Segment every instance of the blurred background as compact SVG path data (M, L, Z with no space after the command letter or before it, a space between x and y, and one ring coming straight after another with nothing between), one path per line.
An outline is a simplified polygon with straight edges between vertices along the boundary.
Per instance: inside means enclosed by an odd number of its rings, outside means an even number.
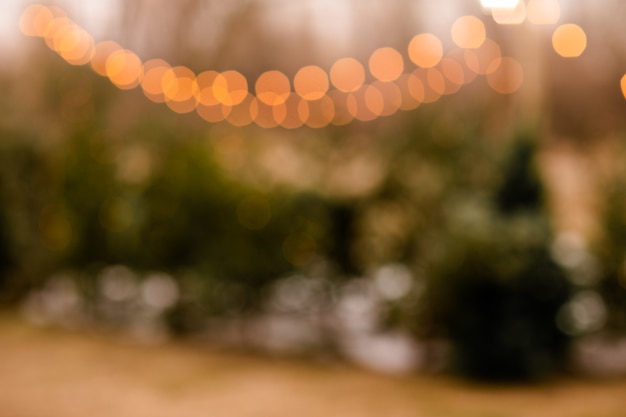
M265 352L281 357L334 358L387 374L449 372L487 381L537 381L558 374L622 375L626 370L626 173L621 163L626 151L626 35L621 26L626 4L618 0L474 0L332 0L55 1L44 4L10 0L0 4L0 304L32 324L125 335L152 346L178 337L208 345Z

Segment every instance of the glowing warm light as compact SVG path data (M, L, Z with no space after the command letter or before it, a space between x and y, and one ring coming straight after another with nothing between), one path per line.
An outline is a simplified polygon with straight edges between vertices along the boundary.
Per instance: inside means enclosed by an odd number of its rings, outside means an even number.
M451 30L451 35L454 43L461 48L469 48L467 49L477 48L481 46L485 40L486 36L486 30L482 21L478 18L474 16L462 16L453 23Z
M170 68L169 64L163 60L159 59L153 59L144 63L144 75L141 82L141 86L144 93L151 101L158 103L165 102L165 98L162 81L164 75Z
M621 79L621 83L620 81L622 93L625 98L626 98L626 73Z
M304 120L308 117L308 113L304 114L304 119L302 118L299 110L300 103L303 101L301 97L295 93L291 93L282 106L274 106L273 112L275 117L280 120L280 126L284 128L291 129L299 128L304 124Z
M57 45L59 37L66 31L70 29L75 26L73 22L69 19L65 17L58 17L49 22L44 32L44 39L48 47L54 51L58 51L58 47Z
M386 47L378 49L372 53L369 59L369 65L370 73L377 79L381 81L394 81L401 75L404 69L404 65L402 55L396 50L390 47Z
M196 97L198 103L202 104L206 106L212 106L220 104L220 102L215 95L213 85L215 81L219 74L217 71L205 71L199 74L198 74L195 80L196 85L194 89Z
M94 49L94 53L91 59L91 66L94 71L98 74L102 76L107 76L107 72L106 65L108 59L114 52L119 51L123 49L120 45L115 42L111 41L104 41L96 45Z
M476 49L466 50L464 55L466 66L472 71L477 74L483 75L487 74L490 70L494 70L497 68L492 65L493 62L500 62L501 54L501 50L498 44L494 41L490 39L486 39L480 47Z
M455 85L460 86L465 83L465 72L463 66L456 60L449 57L445 57L441 62L441 71L446 79L451 83Z
M246 94L241 100L238 104L234 105L230 108L230 112L227 114L226 119L228 122L235 126L240 127L248 125L253 122L253 116L251 113L251 106L254 98L251 94Z
M395 114L399 110L402 103L402 96L400 89L396 83L390 82L385 82L377 81L372 84L373 88L374 87L379 91L383 98L383 108L380 113L380 116L389 116Z
M182 66L178 66L166 70L161 77L161 84L166 103L170 109L178 113L187 113L193 111L197 105L196 96L197 85L195 75L189 68Z
M136 87L140 82L143 75L143 68L141 60L132 51L126 50L118 50L111 54L106 61L106 74L114 85L122 89L130 89Z
M293 82L296 93L306 100L319 100L325 95L329 87L329 82L328 77L325 71L319 67L311 65L303 67L296 73Z
M256 97L253 97L250 106L250 114L254 123L263 128L273 128L278 126L281 120L280 121L276 120L275 113L273 111L273 106L266 104L261 101ZM282 116L281 112L277 112L276 114Z
M579 26L575 24L565 24L558 27L553 34L552 41L553 47L556 52L563 57L578 57L583 53L587 45L587 39L584 30Z
M446 83L444 75L436 68L430 68L426 70L426 80L429 87L439 95L443 95L446 90Z
M268 105L275 105L282 104L289 97L291 90L289 78L280 71L267 71L259 76L255 84L256 96L262 102Z
M21 31L24 35L29 36L43 37L48 24L54 19L54 15L50 9L42 5L35 4L27 7L20 18L19 25Z
M502 25L513 25L520 24L524 22L526 18L526 6L524 1L519 1L518 5L513 8L494 8L492 11L492 16L495 22Z
M426 69L418 69L413 72L413 76L422 83L423 91L422 103L433 103L440 99L445 89L445 80L440 72L434 68Z
M557 0L529 0L526 6L528 20L534 24L554 24L558 22L561 13L559 1Z
M413 63L423 68L435 67L440 61L443 55L443 47L439 38L432 34L428 33L422 33L424 34L419 34L412 38L408 46L408 51L409 57Z
M219 122L224 121L226 117L230 114L232 108L229 106L223 106L222 104L210 105L205 105L201 103L197 103L196 111L201 118L210 123L215 123Z
M423 102L424 96L424 87L421 80L413 74L403 74L396 82L398 85L402 96L402 100L400 106L400 110L412 110L418 107Z
M213 83L213 92L217 100L224 105L233 106L238 105L248 98L248 84L246 79L239 71L229 70L218 74Z
M73 26L55 36L55 44L58 54L69 63L73 65L83 65L89 63L94 53L94 42L92 37L84 30L76 26Z
M354 117L350 112L348 108L348 97L351 97L348 93L337 90L331 90L328 95L333 101L335 110L335 115L331 124L339 126L346 125L353 121Z
M300 112L301 116L308 113L308 117L303 118L305 125L312 128L321 128L329 125L332 121L335 115L334 101L326 95L318 100L302 100L300 104ZM306 109L302 108L306 106Z
M331 68L330 73L330 79L332 83L339 91L346 92L352 92L358 90L363 84L365 80L365 72L363 66L360 62L353 58L347 57L349 58L343 58L336 61Z
M491 64L498 67L487 75L488 84L497 92L501 94L511 94L519 90L523 83L524 77L523 69L520 63L512 57L505 57L500 60L499 64L495 62Z
M513 9L517 7L519 3L523 3L523 0L481 0L481 4L483 8L494 9Z
M350 94L347 100L347 108L354 118L360 121L371 121L375 119L380 115L371 109L382 111L384 105L382 95L376 88L370 85L365 85L355 92Z

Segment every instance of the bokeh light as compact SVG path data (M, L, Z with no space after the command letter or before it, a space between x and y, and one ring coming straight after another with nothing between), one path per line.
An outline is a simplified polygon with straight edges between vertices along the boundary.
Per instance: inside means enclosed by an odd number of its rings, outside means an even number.
M141 86L144 93L150 100L157 103L161 103L165 102L165 97L163 89L163 82L162 82L164 74L170 69L170 65L165 61L161 59L152 59L144 63L144 75L141 82Z
M295 76L293 82L296 93L305 100L319 100L325 95L329 87L329 82L327 74L322 68L312 65L311 65L300 68Z
M85 30L75 25L71 25L55 36L55 49L64 60L73 65L83 65L89 63L94 53L94 39Z
M119 44L113 41L104 41L97 44L94 49L94 53L91 59L91 66L94 71L98 74L102 76L107 76L107 72L106 65L108 59L114 52L119 51L123 49Z
M396 83L392 82L386 82L378 81L371 84L382 94L383 100L383 107L380 113L381 116L389 116L395 114L399 110L402 103L402 96L400 89Z
M621 90L624 97L626 98L626 73L621 79L621 83L620 81L621 86Z
M206 106L213 106L221 103L217 98L214 92L213 85L215 81L219 74L217 71L208 70L210 71L205 71L197 75L195 79L195 93L198 103L202 104Z
M399 87L402 98L400 106L400 110L412 110L418 107L424 101L424 86L421 80L416 75L412 74L402 74L396 82Z
M499 62L494 61L492 65L497 66L495 70L489 72L487 76L487 80L490 87L500 94L511 94L519 90L523 83L524 79L524 72L521 64L516 59L509 57L502 57Z
M299 111L300 102L304 100L296 93L291 93L289 96L281 106L274 106L273 111L277 120L280 120L280 126L289 129L293 129L301 127L304 123L303 119L300 114ZM308 113L304 115L308 118Z
M443 47L439 38L432 34L428 33L422 33L413 37L408 46L408 51L409 57L413 63L422 68L427 68L436 66L442 58L443 54Z
M183 66L178 66L166 70L161 78L161 82L166 103L170 109L178 113L187 113L195 110L197 104L196 97L197 84L194 72L188 68Z
M269 105L260 100L256 96L252 101L250 105L250 112L253 120L259 127L266 128L272 128L277 127L286 115L283 107L283 103L281 103L276 106ZM274 111L274 106L281 110L278 111Z
M335 111L335 115L331 124L339 126L346 125L353 121L354 117L352 113L349 110L348 101L349 97L351 97L349 93L344 92L337 90L333 90L328 93L328 96L333 100Z
M462 48L477 48L481 46L485 40L486 36L486 30L482 21L478 18L474 16L463 16L457 19L456 19L451 28L451 34L453 42L458 46Z
M127 50L117 50L110 55L106 61L106 75L110 78L111 82L121 89L131 89L137 86L140 82L143 75L143 66L141 61L138 56L131 51Z
M253 122L253 116L251 113L251 106L254 98L251 94L246 94L238 103L232 106L227 106L230 110L225 117L228 122L235 126L240 127L248 125Z
M329 125L335 117L335 112L334 103L332 99L326 95L324 95L318 100L301 100L299 107L300 107L299 112L306 126L313 128L321 128ZM304 116L308 113L307 117Z
M372 53L369 59L369 69L371 74L377 79L381 81L393 81L397 79L404 70L404 64L402 56L398 51L390 47L384 47L376 50Z
M552 38L553 49L560 55L567 58L576 57L580 56L586 48L587 44L587 38L583 29L579 26L575 24L565 24L558 27L554 32Z
M213 83L213 92L217 100L221 103L228 106L235 106L240 104L248 98L248 84L246 79L240 72L233 70L229 70L218 74Z
M543 24L548 25L557 23L560 17L561 11L560 5L558 0L529 0L526 6L528 22L535 24Z
M365 80L365 72L362 64L354 58L349 57L345 58L342 58L336 61L331 68L330 73L330 79L332 83L339 91L346 92L352 92L358 90L363 84Z
M502 25L516 25L521 24L525 21L527 14L526 9L526 5L524 1L519 1L516 7L512 8L496 8L492 9L492 16L495 22Z
M473 72L480 75L485 75L490 71L494 71L497 67L491 64L495 61L499 63L502 56L500 46L494 41L488 38L487 38L479 48L465 50L464 56L465 60L465 65Z
M38 4L27 6L20 19L19 26L21 31L24 35L29 36L43 37L46 29L49 24L54 18L52 11L47 7Z
M523 2L523 0L480 0L482 7L487 8L508 9L512 9L518 6L519 3Z
M256 96L262 102L268 105L275 105L284 103L287 98L290 94L291 90L290 82L288 77L280 71L273 70L265 72L259 76L255 84Z

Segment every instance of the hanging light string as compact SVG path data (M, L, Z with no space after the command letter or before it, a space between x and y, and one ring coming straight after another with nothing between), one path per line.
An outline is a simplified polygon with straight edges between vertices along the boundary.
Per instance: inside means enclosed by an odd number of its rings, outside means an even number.
M20 20L20 28L24 35L43 38L47 46L72 65L88 65L98 74L106 77L119 89L141 88L146 97L155 103L164 103L175 113L195 112L206 121L212 123L226 121L238 127L254 123L265 128L297 128L303 126L319 128L329 125L345 125L355 120L368 121L393 114L400 110L413 110L422 104L436 102L440 97L453 94L480 76L485 76L490 87L502 95L516 92L523 84L523 68L515 58L502 56L499 44L487 37L484 23L476 16L462 16L453 23L450 31L455 48L445 52L441 40L432 33L417 34L408 44L405 55L390 46L376 49L365 64L351 57L340 58L327 70L311 64L300 68L292 78L277 70L264 72L252 84L236 69L220 72L209 70L196 74L186 66L173 66L161 59L142 60L137 54L112 41L95 42L92 36L72 20L59 8L35 4L26 8ZM580 40L582 29L575 25L565 25L554 32L553 43L558 53L557 42L561 37L563 56L577 56L581 54ZM527 9L533 11L537 23L553 23L554 10L544 6L558 0L542 0L543 10L531 4L540 0L529 0ZM524 1L519 0L517 8L507 9L512 14ZM550 17L542 22L539 16Z

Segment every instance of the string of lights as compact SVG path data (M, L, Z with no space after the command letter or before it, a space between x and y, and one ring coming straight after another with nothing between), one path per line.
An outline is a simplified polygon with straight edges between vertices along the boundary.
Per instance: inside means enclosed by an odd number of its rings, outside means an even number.
M455 48L445 52L441 40L432 33L421 33L412 38L404 54L391 47L379 48L372 52L366 64L348 56L335 61L328 71L314 64L300 68L292 78L278 70L265 71L252 84L237 70L217 71L209 70L196 74L186 66L173 66L161 59L142 60L137 54L110 40L97 43L89 33L74 22L59 8L35 4L26 8L19 22L23 35L43 38L47 46L72 65L89 65L94 72L109 79L115 86L123 90L141 88L146 97L155 103L163 103L176 113L195 112L206 121L213 123L226 121L235 126L243 126L254 123L263 128L281 127L291 129L301 127L320 128L329 125L345 125L355 120L368 121L437 101L442 96L454 94L480 76L486 77L488 85L499 94L512 94L519 90L524 80L523 66L514 58L502 55L500 46L494 40L487 37L484 23L477 16L461 16L453 23L450 32ZM561 15L558 0L509 1L506 7L497 6L497 0L484 0L483 7L490 9L494 20L501 24L516 24L527 20L534 24L555 24ZM586 47L586 34L578 25L567 24L556 27L552 39L555 51L564 57L578 57ZM626 75L620 83L626 95Z

